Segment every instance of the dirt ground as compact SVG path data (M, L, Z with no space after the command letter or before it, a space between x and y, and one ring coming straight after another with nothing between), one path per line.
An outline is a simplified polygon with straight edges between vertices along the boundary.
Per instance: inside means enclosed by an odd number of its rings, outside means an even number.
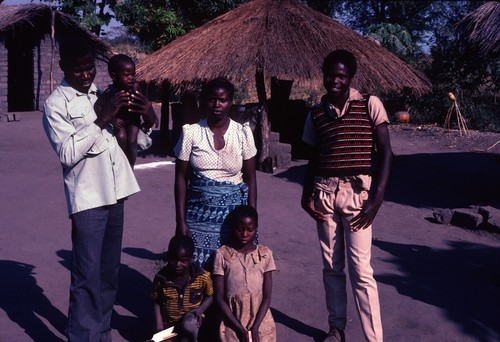
M435 126L391 125L391 137L395 158L386 200L374 222L373 265L379 286L385 341L500 341L500 235L436 224L431 215L435 208L455 208L473 205L492 205L500 207L500 144L491 148L500 138L500 134L471 132L469 137L460 137L457 131L447 131ZM70 238L60 165L42 130L40 112L24 113L20 122L0 122L0 274L3 280L0 295L0 341L62 341L68 305ZM313 221L301 209L299 203L305 161L298 160L286 169L277 169L273 175L258 172L258 204L260 216L260 241L274 251L278 269L273 278L272 311L277 324L278 341L321 341L328 327L322 282L320 253ZM127 201L119 293L112 322L114 341L143 341L150 336L153 324L153 313L148 296L158 260L174 230L173 169L172 158L150 155L139 159L136 172L142 191ZM347 336L349 341L362 341L363 337L353 301L349 296Z

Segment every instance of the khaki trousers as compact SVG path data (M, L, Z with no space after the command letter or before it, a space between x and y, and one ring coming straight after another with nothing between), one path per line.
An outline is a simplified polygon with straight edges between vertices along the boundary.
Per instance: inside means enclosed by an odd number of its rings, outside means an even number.
M323 276L330 327L345 328L346 324L346 311L347 303L345 266L347 257L348 271L357 309L365 336L367 341L383 341L383 335L377 286L370 263L371 255L372 227L370 226L363 230L351 231L349 222L361 209L364 201L368 198L368 191L371 180L366 176L358 177L315 177L314 188L315 208L327 217L327 222L318 222L317 227L324 267Z

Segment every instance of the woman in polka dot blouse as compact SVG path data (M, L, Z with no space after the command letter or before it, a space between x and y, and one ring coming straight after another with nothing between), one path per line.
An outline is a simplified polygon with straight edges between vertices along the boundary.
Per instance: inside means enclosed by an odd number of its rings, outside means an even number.
M202 99L207 117L194 124L184 125L178 142L174 149L176 157L175 179L176 235L190 235L194 240L196 249L194 254L195 262L200 266L210 270L214 254L229 233L221 226L227 214L239 205L246 204L256 207L257 190L255 164L256 149L251 129L248 123L239 124L228 117L234 94L234 87L227 79L217 78L207 83L202 95Z

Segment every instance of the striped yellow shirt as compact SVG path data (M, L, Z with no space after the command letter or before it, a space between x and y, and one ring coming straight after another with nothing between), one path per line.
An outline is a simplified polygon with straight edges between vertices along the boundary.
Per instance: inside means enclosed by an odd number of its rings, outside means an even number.
M174 325L188 312L199 307L204 299L213 295L213 285L210 273L194 265L193 265L190 271L190 277L186 284L181 288L176 285L169 279L173 279L173 275L169 271L166 266L156 274L154 279L151 293L151 297L154 302L159 304L164 326L170 326Z

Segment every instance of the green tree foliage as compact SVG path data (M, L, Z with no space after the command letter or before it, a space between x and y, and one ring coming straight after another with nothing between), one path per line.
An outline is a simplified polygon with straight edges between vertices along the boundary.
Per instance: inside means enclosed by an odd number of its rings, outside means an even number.
M403 28L411 35L411 39L416 45L416 52L424 50L433 45L439 37L452 34L454 30L453 24L471 10L478 7L484 1L399 1L377 0L342 0L334 2L332 13L333 17L343 23L348 27L366 35L370 33L369 28L382 24L396 24Z
M419 113L421 122L436 122L443 123L445 114L451 103L447 96L450 91L455 95L470 128L483 130L500 131L500 117L497 113L497 107L495 95L500 89L500 79L498 75L498 69L500 62L499 58L489 59L480 58L478 52L463 46L457 39L442 39L432 49L430 63L427 63L423 69L433 84L433 92L420 99L416 100L414 104Z
M114 4L116 0L102 0L98 2L97 0L43 0L57 6L59 10L72 16L80 22L85 28L99 36L102 32L101 31L102 26L108 25L113 17L109 10Z
M135 35L147 50L155 50L168 43L177 37L232 9L246 1L242 0L150 0L117 0L113 7L116 17L127 29L128 33Z
M186 32L186 26L181 15L166 1L158 0L128 0L122 1L118 0L113 8L117 19L124 25L129 33L137 37L146 49L155 50Z
M42 0L52 4L56 4L59 10L72 16L88 29L98 35L102 34L102 26L107 25L114 16L124 25L128 33L138 38L146 50L155 50L181 35L230 10L247 1L248 0L99 0Z
M183 14L193 27L198 27L210 20L235 8L241 4L246 2L249 0L177 0L175 6L180 9Z
M408 61L414 61L415 45L409 32L405 28L398 24L384 23L379 24L374 24L367 28L368 36L376 40L382 45L397 55L402 59Z

